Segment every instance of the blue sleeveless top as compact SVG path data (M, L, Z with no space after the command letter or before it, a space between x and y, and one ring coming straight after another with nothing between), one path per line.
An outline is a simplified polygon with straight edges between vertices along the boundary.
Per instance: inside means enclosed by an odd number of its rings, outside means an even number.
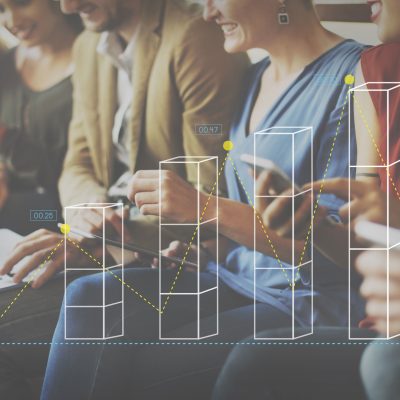
M274 127L313 127L313 168L314 180L325 178L348 177L349 156L348 152L349 134L348 118L349 110L347 95L351 86L345 84L344 79L346 75L354 73L364 46L352 40L345 40L322 55L307 66L303 71L283 93L264 117L255 131L259 131ZM219 269L220 280L242 295L253 298L255 289L257 301L270 304L291 315L292 311L291 266L284 264L280 265L276 258L256 253L257 267L268 268L257 271L257 283L254 287L254 253L253 249L238 245L232 249ZM230 161L226 161L225 171L230 199L249 204L248 193L253 204L253 181L248 172L248 166L239 159L243 153L254 154L254 133L247 134L248 124L253 105L257 97L263 74L270 64L271 59L267 58L251 67L241 109L233 123L230 138L235 145L230 155L246 190L246 194ZM314 324L344 325L348 324L348 265L336 266L314 249ZM268 135L257 139L257 155L271 160L292 177L292 135ZM310 268L301 269L295 288L295 318L299 324L310 325ZM294 145L296 154L294 168L296 185L301 186L310 180L310 141L304 141L304 137L295 136ZM363 302L358 295L358 286L351 289L353 323L363 318L364 312ZM338 209L344 203L332 195L322 194L319 204L329 208L330 215L338 217ZM209 263L208 267L209 271L215 271L215 263ZM350 138L353 142L352 149L356 148L354 135ZM356 159L356 154L351 154L352 162Z

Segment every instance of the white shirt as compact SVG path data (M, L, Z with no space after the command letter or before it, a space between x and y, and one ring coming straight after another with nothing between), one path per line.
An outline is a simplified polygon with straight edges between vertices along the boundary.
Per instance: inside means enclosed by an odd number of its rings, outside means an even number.
M112 141L114 146L116 158L129 169L130 163L129 150L129 137L127 130L131 113L131 108L133 97L132 72L133 68L133 59L135 43L135 34L132 38L124 50L120 40L116 32L104 32L101 36L97 48L97 52L110 58L111 61L118 71L117 84L117 95L118 109L115 115L112 133Z

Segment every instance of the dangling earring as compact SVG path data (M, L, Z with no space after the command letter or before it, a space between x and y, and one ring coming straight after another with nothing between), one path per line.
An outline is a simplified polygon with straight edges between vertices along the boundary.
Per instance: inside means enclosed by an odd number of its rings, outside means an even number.
M287 12L286 4L286 0L279 0L280 4L280 6L278 12L278 20L279 24L284 25L290 24L289 23L289 16Z

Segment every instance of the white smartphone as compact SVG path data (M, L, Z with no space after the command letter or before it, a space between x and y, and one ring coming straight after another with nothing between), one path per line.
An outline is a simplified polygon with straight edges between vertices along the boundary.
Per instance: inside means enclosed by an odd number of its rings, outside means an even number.
M354 230L357 236L362 239L369 243L373 247L385 248L389 247L390 248L394 247L394 251L400 252L400 246L398 246L400 243L400 230L394 228L379 224L368 221L360 221L355 224ZM389 236L389 242L387 242Z
M264 171L268 171L273 174L273 178L274 188L278 194L288 189L292 188L292 182L286 173L282 170L271 160L265 159L248 154L242 154L240 158L241 161L247 164L250 168L255 169L255 174L257 176ZM294 189L295 193L300 193L300 188L294 182Z

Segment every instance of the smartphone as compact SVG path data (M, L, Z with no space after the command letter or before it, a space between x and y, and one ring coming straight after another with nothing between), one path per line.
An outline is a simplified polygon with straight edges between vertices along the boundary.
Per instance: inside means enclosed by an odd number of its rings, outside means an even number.
M274 188L278 194L288 189L292 188L292 182L286 173L282 170L271 160L265 159L248 154L242 154L240 158L241 161L248 165L251 169L255 169L256 177L264 171L268 171L272 173L273 177L273 184ZM300 188L294 182L294 189L295 193L300 193Z
M357 236L367 242L370 246L374 247L383 248L393 248L396 252L400 252L400 230L394 228L379 224L368 221L360 221L355 224L354 230Z

